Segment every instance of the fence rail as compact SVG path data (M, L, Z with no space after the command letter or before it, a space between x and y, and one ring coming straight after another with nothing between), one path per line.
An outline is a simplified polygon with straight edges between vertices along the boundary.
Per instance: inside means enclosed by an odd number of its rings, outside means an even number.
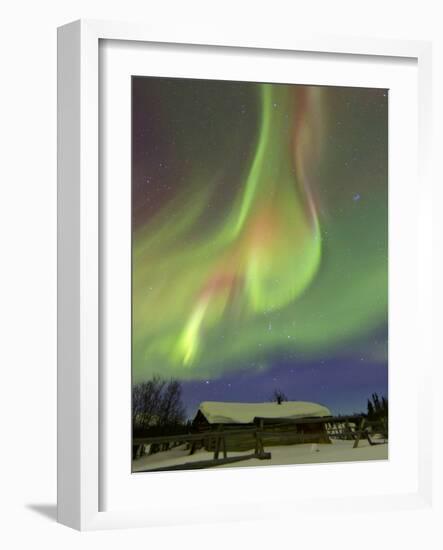
M299 438L299 443L308 442L314 438L324 436L325 431L304 433L303 426L314 424L321 424L331 438L354 440L353 448L357 448L362 438L367 439L371 446L377 444L370 436L375 427L387 440L387 424L382 422L371 422L362 416L353 415L346 417L327 417L303 418L290 420L282 418L268 419L258 417L254 419L255 426L250 427L226 429L223 424L219 424L212 429L199 432L191 432L184 434L174 434L162 436L133 438L133 444L134 448L140 448L144 445L157 445L176 446L182 443L188 443L190 447L190 454L194 453L198 444L214 450L213 459L196 462L191 462L175 467L157 468L151 471L158 471L178 469L193 469L204 468L253 458L264 459L271 459L271 453L264 450L264 443L273 439L277 441L290 437ZM254 452L247 455L228 456L226 437L252 437L254 441ZM275 432L276 429L284 428L284 432ZM222 453L224 458L219 458Z

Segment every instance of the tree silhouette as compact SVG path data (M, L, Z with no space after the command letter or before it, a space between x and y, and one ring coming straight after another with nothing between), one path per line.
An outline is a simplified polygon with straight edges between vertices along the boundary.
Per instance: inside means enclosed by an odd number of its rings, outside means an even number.
M185 410L182 399L182 388L179 381L171 379L168 382L158 376L154 376L151 380L134 385L132 389L132 416L133 430L145 430L155 427L175 426L181 424L185 421Z
M270 400L273 402L275 402L278 404L282 404L282 402L287 401L288 401L288 398L287 397L281 389L275 389L272 395Z
M377 393L373 393L367 402L367 416L368 420L373 421L383 420L386 421L388 417L388 399L383 396L380 398Z

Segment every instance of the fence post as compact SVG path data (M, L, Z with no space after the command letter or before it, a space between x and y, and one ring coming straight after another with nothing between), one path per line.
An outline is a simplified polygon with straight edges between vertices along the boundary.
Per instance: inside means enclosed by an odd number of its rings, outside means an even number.
M345 423L345 438L346 440L351 439L351 436L349 424L349 420L346 416Z
M365 418L362 418L357 435L357 436L354 443L353 448L357 448L358 445L362 435L363 430L365 423Z
M215 435L215 439L214 458L216 461L219 457L220 445L221 441L220 440L221 438L220 433L222 430L222 425L218 423L217 430L215 431L219 432Z

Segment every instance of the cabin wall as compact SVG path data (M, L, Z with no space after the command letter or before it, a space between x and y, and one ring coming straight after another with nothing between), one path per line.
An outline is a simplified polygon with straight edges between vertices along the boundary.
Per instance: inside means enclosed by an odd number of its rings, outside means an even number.
M323 424L311 424L307 425L296 425L288 427L279 427L265 426L265 433L262 438L264 447L310 443L331 443L329 437ZM231 435L226 435L226 447L228 451L246 451L255 448L256 440L254 434L246 431L244 434L238 433ZM223 424L221 428L225 433L231 430L237 431L242 429L249 430L255 427L253 424ZM204 448L208 451L213 451L215 447L217 429L212 425L213 436L208 434L208 438L204 440ZM204 426L200 426L199 431L205 432Z

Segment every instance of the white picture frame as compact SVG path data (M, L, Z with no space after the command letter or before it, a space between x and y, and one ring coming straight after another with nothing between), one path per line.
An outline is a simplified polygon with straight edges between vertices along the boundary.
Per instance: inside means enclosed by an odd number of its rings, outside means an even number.
M372 58L411 59L418 65L418 188L419 203L418 222L413 230L421 265L417 275L417 287L412 290L417 308L417 325L420 335L416 344L425 360L417 376L417 417L412 420L417 427L418 473L412 488L373 495L335 495L331 492L327 501L321 496L303 500L303 510L319 510L333 505L344 512L354 507L357 501L366 510L430 507L432 494L432 443L430 423L422 420L431 417L432 352L427 340L431 334L432 298L425 282L429 274L432 251L427 245L431 241L430 208L431 184L429 155L431 138L431 45L426 42L313 36L309 34L268 39L248 34L248 38L220 36L209 39L204 34L188 36L185 30L167 35L142 25L99 21L78 21L59 28L58 36L58 282L58 521L80 530L182 523L235 519L261 518L265 513L266 492L259 498L251 498L248 506L230 506L223 500L217 511L196 503L192 506L147 508L128 506L127 502L103 511L100 485L107 481L102 460L104 415L107 408L100 402L107 399L101 386L102 368L99 345L101 327L100 304L103 297L99 283L101 260L100 222L101 200L99 170L100 145L99 111L100 40L124 41L129 43L190 45L228 48L229 56L250 49L283 53L298 52L336 56L368 56ZM232 471L217 476L235 475L237 484L239 473ZM202 483L207 477L193 478L194 483ZM301 506L299 501L289 499L292 506Z

